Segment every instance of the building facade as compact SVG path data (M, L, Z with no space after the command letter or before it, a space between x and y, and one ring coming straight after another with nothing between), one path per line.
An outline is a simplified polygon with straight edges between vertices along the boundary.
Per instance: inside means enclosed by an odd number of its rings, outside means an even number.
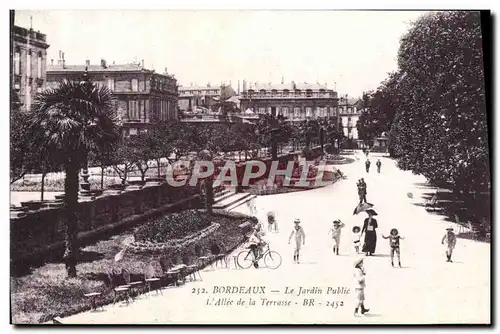
M113 93L117 102L117 115L124 130L124 135L133 135L159 121L167 121L178 120L177 104L178 98L178 91L177 82L174 76L167 73L160 74L148 69L144 68L144 62L120 65L108 64L103 58L99 65L93 65L87 60L85 65L66 65L64 58L64 54L60 52L60 59L54 65L52 59L47 71L47 81L49 87L55 87L62 79L80 80L86 69L91 81L108 87Z
M281 114L291 121L303 121L307 119L322 118L328 118L334 121L338 126L338 117L337 110L338 102L337 93L325 85L315 84L301 84L292 82L288 84L252 84L247 87L247 83L243 80L243 90L240 96L241 111L246 112L251 112L258 114L272 113L276 115Z
M349 98L346 94L345 96L340 97L338 107L341 127L346 138L358 141L358 131L356 125L362 112L362 100L359 98Z
M237 95L233 88L229 85L223 85L212 87L209 83L205 86L179 86L179 98L178 103L180 111L187 111L189 112L194 111L198 108L204 108L209 109L222 98L227 99Z
M47 79L46 72L47 68L46 64L47 50L50 47L46 40L46 35L32 29L28 29L13 25L11 34L12 36L12 63L11 84L13 89L18 95L20 102L20 109L24 111L30 111L35 95L46 87Z

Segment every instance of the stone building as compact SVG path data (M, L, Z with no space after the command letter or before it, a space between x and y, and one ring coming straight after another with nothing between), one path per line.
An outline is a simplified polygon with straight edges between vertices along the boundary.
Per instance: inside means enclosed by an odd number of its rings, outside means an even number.
M301 83L275 84L248 84L243 80L243 90L239 97L242 111L250 111L256 114L272 113L276 115L281 114L292 121L303 121L307 119L320 118L330 118L338 125L337 107L338 103L337 93L325 85Z
M356 125L362 112L362 102L361 98L349 98L347 94L340 97L338 107L341 127L346 138L351 139L358 142L358 131Z
M123 127L125 136L135 134L139 131L146 129L158 121L170 121L178 119L177 105L178 97L178 91L177 82L174 76L167 73L166 68L163 74L144 68L144 60L140 63L132 63L120 65L116 64L108 64L103 58L99 65L91 64L88 59L85 65L66 65L64 58L64 54L60 53L59 59L55 65L52 59L47 71L47 81L49 87L55 87L62 79L79 80L87 68L89 80L106 86L112 91L117 101L117 115Z
M20 109L24 111L29 111L36 94L46 87L46 64L47 50L49 46L46 40L46 35L32 29L27 29L14 25L11 27L12 49L12 55L11 84L14 91L17 92L20 102Z
M208 84L205 86L179 86L179 99L178 101L179 109L183 111L194 111L198 108L204 108L209 109L222 98L226 100L236 95L237 95L233 88L229 85L212 86Z

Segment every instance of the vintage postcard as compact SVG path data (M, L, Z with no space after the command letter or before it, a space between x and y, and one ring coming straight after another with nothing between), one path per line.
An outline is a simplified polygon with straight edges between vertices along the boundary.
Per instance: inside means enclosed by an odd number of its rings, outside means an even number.
M491 195L489 119L491 115L491 43L490 11L426 11L118 10L10 10L10 295L12 324L136 324L181 325L358 324L491 324Z

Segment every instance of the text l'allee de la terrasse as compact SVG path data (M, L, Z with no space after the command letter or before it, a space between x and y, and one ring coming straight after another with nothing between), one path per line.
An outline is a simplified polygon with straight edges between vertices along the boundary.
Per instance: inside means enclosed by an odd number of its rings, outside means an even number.
M351 289L345 286L328 286L324 287L314 286L311 287L299 286L292 287L286 286L279 288L272 288L265 286L218 286L195 288L191 288L191 295L198 297L202 297L202 301L205 306L214 307L324 307L336 309L344 306L344 296L351 294Z
M198 182L206 178L210 177L214 179L214 186L229 183L236 185L239 183L236 165L233 161L228 161L221 167L217 167L212 161L195 161L190 178L177 180L174 176L174 169L179 168L190 168L189 162L179 161L167 169L166 180L171 187L182 187L186 185L196 186ZM259 178L266 174L268 168L269 168L268 179L268 185L273 185L279 176L284 177L284 182L287 186L293 176L295 164L294 160L288 162L285 169L281 168L283 164L278 161L272 161L270 168L263 161L256 160L254 161L248 161L241 179L241 186L249 186L250 180ZM309 185L308 176L313 166L317 169L317 173L313 178L316 186L327 185L330 183L323 180L323 174L326 169L326 164L323 160L318 163L312 161L302 161L302 169L295 185L300 186Z

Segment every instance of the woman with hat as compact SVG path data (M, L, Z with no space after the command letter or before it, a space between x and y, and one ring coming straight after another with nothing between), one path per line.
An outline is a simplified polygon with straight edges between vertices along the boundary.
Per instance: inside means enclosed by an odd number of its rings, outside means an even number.
M444 244L446 248L446 252L447 262L453 262L451 259L453 251L455 247L456 243L456 236L451 226L450 226L445 230L447 231L445 235L442 239L442 244Z
M369 309L365 308L364 305L365 296L364 291L366 285L365 280L366 273L363 266L364 258L360 257L354 261L354 273L353 273L355 284L356 306L354 312L354 316L358 316L358 311L361 311L361 315L369 311Z
M369 217L364 220L364 224L362 228L361 234L365 235L364 239L364 243L362 251L368 256L372 256L375 251L377 242L376 228L378 228L378 224L376 219L372 217L378 215L374 209L370 208L371 209L365 210Z
M295 219L294 224L295 225L289 237L289 244L290 244L292 237L295 236L294 263L299 263L300 250L301 246L305 244L305 234L303 229L300 225L300 221L299 219Z

